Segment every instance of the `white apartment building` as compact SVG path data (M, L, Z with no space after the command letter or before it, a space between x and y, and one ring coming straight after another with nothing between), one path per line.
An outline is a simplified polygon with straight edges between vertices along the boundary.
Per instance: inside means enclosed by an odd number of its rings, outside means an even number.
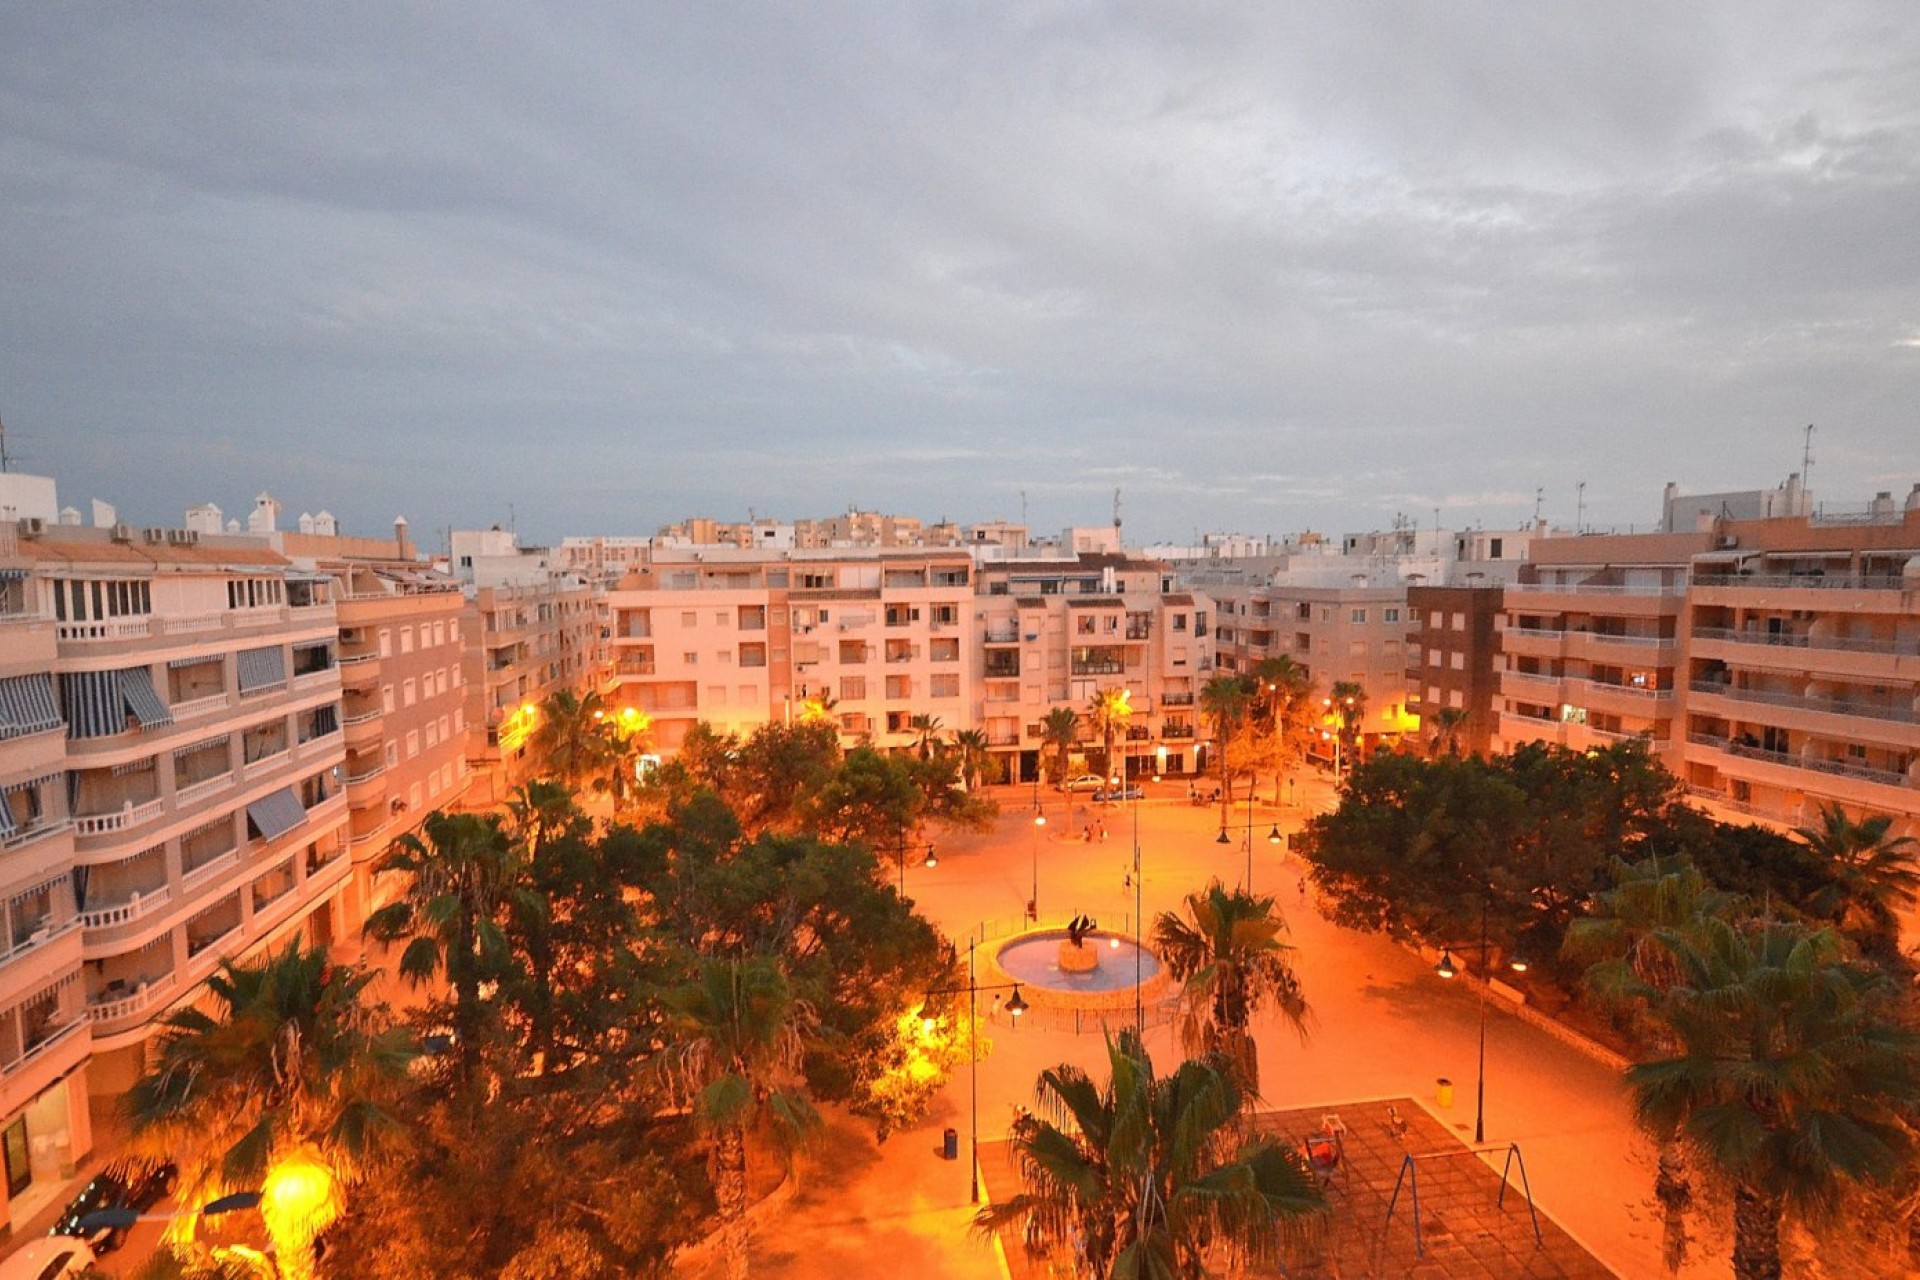
M326 577L299 571L256 539L205 538L185 530L76 527L23 521L0 525L0 888L6 903L0 942L0 1117L9 1217L17 1225L46 1203L92 1144L87 1097L120 1093L138 1073L158 1017L192 1000L218 962L299 931L327 943L343 928L332 907L348 871L336 613Z

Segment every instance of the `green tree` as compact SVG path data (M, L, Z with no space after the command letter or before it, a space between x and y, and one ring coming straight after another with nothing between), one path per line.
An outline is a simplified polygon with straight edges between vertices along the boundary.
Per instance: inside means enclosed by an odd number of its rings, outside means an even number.
M1349 774L1359 761L1359 750L1362 744L1367 694L1364 685L1353 681L1337 681L1331 686L1326 704L1327 708L1337 719L1337 729L1343 748L1342 771Z
M709 1138L717 1213L730 1280L742 1280L749 1274L747 1203L747 1142L749 1133L766 1120L790 1140L799 1140L818 1125L818 1117L799 1082L804 1034L811 1012L797 1000L775 960L757 955L745 959L701 960L695 979L668 996L667 1050L662 1061L664 1079L673 1098L692 1109L695 1122Z
M610 797L616 818L625 813L643 788L638 769L642 758L651 748L652 716L629 705L602 721L607 742L601 775L592 780L593 789Z
M969 729L956 732L953 736L953 744L961 777L969 790L976 789L987 775L988 771L994 764L990 741L986 732L980 729Z
M1238 1121L1245 1097L1233 1071L1214 1059L1184 1061L1169 1077L1156 1079L1151 1059L1133 1031L1108 1043L1109 1079L1103 1089L1078 1067L1067 1063L1043 1072L1036 1087L1040 1114L1020 1112L1009 1134L1023 1190L979 1212L974 1223L982 1233L1017 1225L1030 1246L1086 1276L1196 1280L1207 1275L1208 1251L1223 1247L1239 1260L1269 1258L1308 1233L1325 1210L1325 1200L1298 1152L1265 1136L1246 1137Z
M1130 700L1130 688L1108 688L1097 691L1090 699L1085 715L1088 723L1101 738L1103 747L1102 766L1103 774L1108 777L1118 776L1122 770L1116 768L1114 746L1116 739L1125 733L1131 722L1133 711Z
M1153 942L1173 977L1183 984L1183 1044L1189 1055L1215 1054L1233 1065L1250 1097L1259 1093L1257 1050L1250 1029L1253 1015L1269 1004L1304 1038L1310 1011L1290 959L1291 947L1279 940L1287 926L1272 897L1254 895L1241 888L1228 891L1217 878L1203 891L1185 897L1186 917L1163 912L1153 925Z
M1267 735L1267 749L1275 770L1275 802L1279 802L1282 792L1283 773L1304 763L1307 747L1315 735L1311 673L1285 654L1258 661L1252 670L1260 719Z
M1776 1280L1781 1274L1780 1225L1789 1214L1817 1224L1830 1217L1848 1184L1891 1185L1911 1155L1910 1115L1920 1100L1920 1038L1899 1023L1889 982L1878 972L1847 959L1837 934L1769 920L1744 929L1709 917L1689 936L1667 941L1683 971L1677 984L1646 996L1677 1048L1670 1056L1636 1064L1627 1073L1638 1120L1657 1140L1682 1142L1698 1167L1715 1175L1732 1190L1734 1208L1733 1270L1737 1280Z
M889 756L867 745L850 750L837 769L807 801L806 828L834 841L860 841L875 849L896 853L919 824L928 802L907 762Z
M348 1189L391 1149L399 1135L388 1106L415 1051L412 1036L387 1024L383 1012L363 1000L372 973L329 961L324 948L307 949L297 942L256 962L224 961L206 983L216 1008L186 1007L166 1015L150 1065L123 1099L136 1143L181 1164L181 1202L195 1207L232 1190L262 1190L261 1212L284 1277L301 1280L313 1274L313 1240L342 1213Z
M399 838L378 874L408 877L401 895L367 917L362 933L384 943L406 942L397 969L415 987L443 976L451 989L456 1067L462 1079L470 1079L476 1065L484 1013L480 993L482 983L499 978L508 963L508 948L499 917L505 897L519 887L520 862L497 817L436 812L427 817L420 831Z
M1461 736L1470 715L1469 710L1463 707L1440 707L1429 716L1429 753L1435 756L1442 754L1459 755Z
M915 734L915 755L922 761L929 759L940 746L942 725L940 717L926 714L916 714L909 717L909 730Z
M548 772L576 791L584 780L604 770L611 748L605 724L606 708L596 691L580 696L569 690L558 690L540 703L538 720L530 738L529 746Z
M1830 878L1808 905L1817 917L1832 921L1870 953L1883 956L1898 953L1899 909L1912 907L1920 895L1920 846L1910 836L1891 837L1892 817L1877 814L1856 822L1838 803L1821 806L1819 825L1795 830L1813 859Z

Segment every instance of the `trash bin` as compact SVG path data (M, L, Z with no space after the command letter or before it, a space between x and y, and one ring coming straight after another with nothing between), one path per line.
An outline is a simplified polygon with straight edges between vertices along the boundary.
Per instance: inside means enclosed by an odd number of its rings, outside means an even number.
M1454 1095L1453 1082L1448 1078L1442 1077L1436 1080L1436 1102L1442 1108L1452 1108Z
M942 1154L945 1159L954 1160L958 1159L958 1137L956 1128L948 1127L943 1131L943 1143Z

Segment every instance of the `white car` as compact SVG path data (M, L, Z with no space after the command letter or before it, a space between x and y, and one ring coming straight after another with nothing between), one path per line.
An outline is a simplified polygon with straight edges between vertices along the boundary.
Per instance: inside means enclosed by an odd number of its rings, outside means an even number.
M1086 774L1070 778L1059 785L1059 789L1068 792L1100 791L1108 785L1107 779L1099 775Z
M18 1249L0 1261L0 1280L61 1280L78 1275L95 1263L96 1257L90 1246L80 1239L66 1236L32 1237Z

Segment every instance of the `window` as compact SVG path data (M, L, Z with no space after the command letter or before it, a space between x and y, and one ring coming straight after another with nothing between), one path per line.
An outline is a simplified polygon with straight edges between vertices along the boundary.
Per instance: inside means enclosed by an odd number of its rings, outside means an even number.
M695 652L685 652L683 655L684 664L690 667L698 665L698 654Z
M1367 622L1367 609L1352 609L1350 615L1350 622L1356 624L1363 624Z
M1489 555L1491 559L1497 560L1502 558L1503 552L1503 538L1492 538L1489 542Z
M1383 621L1387 623L1397 623L1401 621L1401 610L1397 608L1387 608L1384 611Z
M685 628L691 629L697 627L697 612L689 610L681 613L681 625Z
M720 650L715 654L718 665L733 665L734 654L731 650Z
M1306 621L1311 621L1312 617L1312 608L1309 602L1302 601L1297 606L1296 614L1297 620Z
M1089 614L1081 614L1076 619L1075 634L1084 635L1090 636L1096 634L1095 618Z
M1187 630L1188 622L1188 616L1184 613L1172 614L1172 630L1177 633L1183 633Z
M437 723L433 721L428 721L425 727L425 745L430 749L439 743L439 737Z
M1449 664L1452 670L1464 670L1464 652L1456 651L1450 654Z
M414 649L414 629L410 626L400 628L399 635L399 647L402 654L411 653Z
M390 628L381 628L378 633L378 653L383 658L391 656L392 652L392 638Z
M406 758L411 759L417 756L420 748L420 736L418 731L411 731L406 735L405 744L405 752Z
M1451 614L1450 623L1450 628L1455 631L1465 631L1465 613L1456 611Z
M390 740L385 745L385 764L387 768L397 767L399 760L399 744Z
M395 696L393 686L384 684L381 689L381 696L383 713L391 715L395 710Z
M410 707L416 702L416 683L414 679L408 678L402 683L402 705Z
M936 674L930 678L930 696L937 698L956 698L960 693L958 674Z
M723 685L710 685L705 687L705 700L708 705L715 706L723 706L727 704L727 687Z

